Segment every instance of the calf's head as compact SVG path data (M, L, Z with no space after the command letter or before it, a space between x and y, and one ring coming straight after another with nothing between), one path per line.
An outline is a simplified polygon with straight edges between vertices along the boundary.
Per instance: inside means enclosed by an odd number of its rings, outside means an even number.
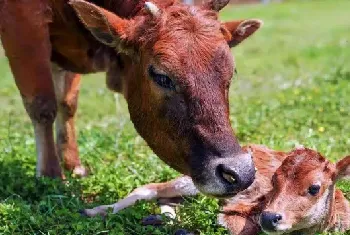
M229 1L212 1L202 6L189 6L173 1L158 1L154 3L146 2L141 13L130 19L123 19L112 13L82 0L73 0L71 3L83 23L99 41L115 49L116 60L112 62L107 75L110 80L122 79L123 83L121 89L128 103L131 118L137 130L157 155L168 164L182 173L190 175L199 189L206 194L214 196L229 196L248 187L253 182L255 173L251 155L243 153L230 125L229 115L228 92L235 65L230 49L254 33L262 25L260 20L244 20L224 23L218 22L218 11L226 5Z
M318 231L325 229L322 225L326 225L334 207L335 185L336 181L350 175L350 156L343 159L336 164L331 163L318 153L312 150L303 148L292 151L276 172L272 180L274 188L271 194L271 200L260 216L259 222L263 230L269 234L278 234L293 233L293 231L309 231L309 233L315 230Z

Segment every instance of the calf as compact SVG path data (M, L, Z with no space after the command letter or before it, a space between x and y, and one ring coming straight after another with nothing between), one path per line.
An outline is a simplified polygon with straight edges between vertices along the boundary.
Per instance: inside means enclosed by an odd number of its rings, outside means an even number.
M271 150L263 146L251 145L244 148L245 150L251 152L257 169L256 179L250 187L230 199L222 199L224 206L218 217L218 222L229 229L230 233L236 235L255 235L262 231L268 234L313 234L324 231L345 231L350 229L350 205L340 190L335 188L335 182L350 175L350 155L334 164L327 160L316 151L306 148L298 148L290 152L282 152ZM89 216L100 215L105 215L108 208L113 208L113 213L116 213L122 209L134 204L137 200L149 200L157 198L172 198L182 196L192 196L199 193L195 187L190 177L184 176L165 183L148 184L135 190L124 199L112 205L102 206L85 210L85 214ZM163 212L170 212L174 217L174 212L163 206Z

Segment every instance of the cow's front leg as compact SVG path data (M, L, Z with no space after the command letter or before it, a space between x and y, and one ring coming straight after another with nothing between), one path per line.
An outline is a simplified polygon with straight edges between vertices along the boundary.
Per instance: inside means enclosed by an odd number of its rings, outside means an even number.
M113 209L113 213L117 213L121 210L128 207L134 205L137 201L142 200L151 201L149 200L164 198L172 198L186 196L193 196L199 193L199 192L194 185L191 178L187 176L182 176L171 181L163 183L158 183L148 184L143 186L136 189L125 198L121 200L114 204L108 205L104 205L96 207L91 209L87 209L83 210L83 214L87 216L92 217L97 215L106 216L108 209ZM173 213L166 204L165 206L161 206L162 213ZM174 214L171 215L174 216Z
M63 177L60 166L55 147L53 133L53 123L56 116L57 110L56 100L52 80L50 59L51 55L51 48L48 23L51 21L50 7L48 1L38 0L33 0L29 1L4 1L0 3L2 10L0 18L1 24L1 40L18 88L22 97L24 105L34 126L37 152L37 161L36 176Z
M52 66L52 70L55 92L57 99L58 114L56 120L56 144L59 156L63 162L65 169L73 172L73 174L80 176L87 176L87 170L82 165L80 160L75 129L75 122L74 118L77 110L80 85L80 75L66 71L54 64Z

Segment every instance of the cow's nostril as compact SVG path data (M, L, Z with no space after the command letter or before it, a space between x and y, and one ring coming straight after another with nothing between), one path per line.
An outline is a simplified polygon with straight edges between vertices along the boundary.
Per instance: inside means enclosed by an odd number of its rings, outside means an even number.
M236 183L236 179L233 175L223 172L222 175L225 180L232 184L235 184Z
M218 167L218 173L221 178L228 184L233 185L239 184L239 178L236 172L230 168L224 165L220 164Z

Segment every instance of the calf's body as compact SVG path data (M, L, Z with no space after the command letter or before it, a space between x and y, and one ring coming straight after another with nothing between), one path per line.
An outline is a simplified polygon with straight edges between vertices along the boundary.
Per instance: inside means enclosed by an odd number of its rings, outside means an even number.
M232 198L222 199L223 207L218 217L218 223L228 228L229 232L234 235L256 235L263 231L269 234L275 234L312 235L319 232L330 231L338 231L343 232L350 229L350 204L341 191L335 188L336 181L350 175L350 157L344 158L335 165L329 162L316 151L305 148L299 148L289 152L274 151L263 146L251 145L243 148L247 151L251 151L257 169L256 178L252 185ZM114 214L140 200L145 200L191 196L195 195L199 192L195 187L190 177L183 176L174 180L164 183L146 185L135 190L128 196L117 203L84 210L87 216L105 215L108 208L113 208ZM164 211L174 213L170 210L164 209Z
M85 175L86 171L79 158L74 125L74 117L76 112L80 85L80 74L102 71L107 72L107 86L114 91L121 92L127 101L131 119L136 129L157 155L169 165L183 174L191 175L196 186L203 192L213 196L232 195L249 186L254 178L254 167L250 156L243 152L234 134L229 121L228 91L235 65L230 48L237 45L255 32L262 25L260 20L244 20L221 23L218 19L218 11L227 4L229 0L212 0L201 6L189 6L173 0L156 0L152 3L141 0L70 0L0 0L0 34L2 43L25 107L33 123L37 149L37 176L63 177L60 165L61 158L66 169L80 175ZM56 121L56 144L54 140L53 125Z

